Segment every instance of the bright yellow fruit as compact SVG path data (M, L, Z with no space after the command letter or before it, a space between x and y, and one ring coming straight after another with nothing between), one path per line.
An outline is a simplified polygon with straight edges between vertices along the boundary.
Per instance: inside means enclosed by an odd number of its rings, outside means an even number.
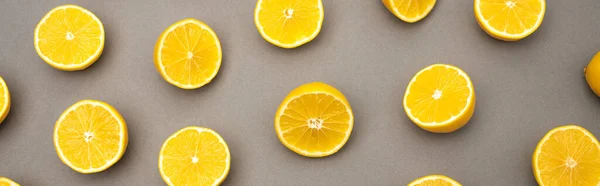
M47 63L53 67L60 70L71 71L82 70L88 67L96 61L103 51L105 40L105 34L103 25L99 19L91 12L81 7L74 5L62 5L53 9L44 16L37 25L34 34L34 43L37 54Z
M546 0L474 0L474 10L476 19L483 30L496 39L507 41L516 41L524 38L533 33L541 24L543 20L546 8Z
M436 0L382 0L386 8L391 12L397 17L404 21L409 23L413 23L418 21L426 17L431 11L436 4Z
M332 86L317 82L302 85L290 92L280 105L275 116L275 130L280 141L289 149L301 155L309 157L324 157L335 153L342 148L349 138L353 129L354 119L351 107L344 95Z
M100 172L110 167L118 161L123 155L127 147L128 141L128 134L126 124L121 115L111 106L104 102L93 100L83 100L76 103L64 111L56 123L54 131L54 143L58 156L63 162L75 171L86 174Z
M255 10L254 18L256 27L263 38L274 45L284 48L295 48L311 41L318 35L321 29L324 18L324 12L322 2L321 0L258 0Z
M403 104L405 112L412 121L420 127L428 131L438 133L447 133L455 131L465 125L473 115L475 103L475 94L472 82L466 73L457 67L451 65L441 64L434 64L423 69L416 74L410 82L405 92Z
M222 53L220 41L214 31L207 24L195 19L189 18L177 22L170 26L160 35L155 46L154 57L155 65L158 71L165 80L171 84L183 89L195 89L203 86L209 83L217 74L221 65L222 57Z
M20 186L19 184L8 178L4 177L0 177L0 186Z
M199 127L192 126L181 129L169 137L164 143L160 151L159 160L159 171L164 181L171 186L195 185L199 186L220 185L226 178L230 169L230 152L227 144L220 135L211 129Z
M1 76L0 79L0 125L2 122L7 116L10 110L11 103L10 94L7 86L3 78Z
M429 175L417 179L407 185L410 186L462 186L461 184L451 178L448 177L443 175Z
M600 96L600 52L598 52L592 59L586 68L584 68L584 74L586 79L589 86L593 91L596 95Z
M580 126L572 125L568 125L555 128L547 133L538 144L533 154L532 163L535 178L540 186L596 186L600 185L600 144L593 134Z

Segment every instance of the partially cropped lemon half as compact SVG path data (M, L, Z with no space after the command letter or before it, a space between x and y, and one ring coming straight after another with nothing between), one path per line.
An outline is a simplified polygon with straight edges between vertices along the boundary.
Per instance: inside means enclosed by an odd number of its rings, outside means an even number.
M301 1L293 0L258 0L255 10L254 18L255 24L259 32L264 39L274 45L284 48L295 48L311 41L319 34L324 20L324 14L323 5L321 0L305 0Z
M20 186L19 184L8 178L4 177L1 177L0 175L0 186Z
M275 115L275 131L280 141L289 149L301 155L309 157L322 157L332 155L341 149L350 137L354 124L354 118L352 110L348 101L344 95L337 89L329 85L317 82L302 85L291 91L281 104Z
M584 69L584 75L587 82L589 86L592 90L597 96L600 96L600 51L593 56L593 57L589 63Z
M0 75L0 125L7 116L10 110L11 104L11 102L10 93L7 85L3 78Z
M462 186L460 183L449 177L442 175L429 175L417 179L408 184L408 186Z
M94 63L101 55L104 47L105 39L105 34L103 25L99 18L87 9L76 5L61 5L49 11L40 21L37 25L34 32L34 44L37 54L49 65L57 69L67 71L75 71L85 69Z
M533 172L537 181L540 186L565 186L569 185L586 186L596 186L600 185L600 144L594 135L584 128L576 125L568 125L554 128L547 133L539 142L533 154L532 160Z
M441 64L434 64L423 69L414 76L407 87L404 97L403 106L408 117L417 125L425 130L436 133L448 133L457 130L465 125L470 119L474 113L475 101L475 93L473 85L469 77L464 71L453 65Z
M474 0L474 11L477 22L483 30L491 36L497 39L507 41L516 41L524 38L530 35L539 28L543 21L546 9L546 0Z
M427 16L432 10L436 4L436 0L381 0L387 9L400 19L406 22L411 23L417 22L421 20Z

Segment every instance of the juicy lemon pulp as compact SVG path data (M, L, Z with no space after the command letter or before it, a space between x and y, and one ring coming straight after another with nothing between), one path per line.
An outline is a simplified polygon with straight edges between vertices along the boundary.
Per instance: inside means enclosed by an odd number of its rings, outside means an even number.
M451 178L448 177L443 175L427 175L429 176L422 177L408 184L408 186L461 186L461 184Z
M588 186L596 186L600 184L600 144L596 138L588 131L580 126L570 125L556 128L547 133L544 137L538 144L533 156L533 166L534 174L539 185L544 186L563 186L567 185Z
M34 42L37 53L44 61L55 68L68 71L83 70L95 62L99 57L103 51L105 36L103 25L97 17L89 11L81 7L74 5L63 5L53 9L44 16L38 24L35 30L34 37Z
M258 0L254 17L257 28L262 37L269 42L277 46L285 48L295 48L313 40L318 34L320 32L324 16L323 7L321 0Z
M10 109L10 103L11 105L10 98L10 94L7 86L3 78L1 76L0 78L0 124L1 124L8 114Z
M475 95L472 83L466 73L458 68L450 65L436 64L428 67L422 70L415 75L409 84L405 93L404 100L404 108L406 113L412 121L424 129L433 132L451 132L458 129L467 123L471 117L474 109Z
M275 122L275 129L280 141L291 150L301 155L312 157L321 157L330 155L341 149L348 139L353 128L354 118L349 104L343 94L333 87L323 83L310 83L301 86L292 91L284 100L276 113Z
M409 0L411 1L403 0L382 0L386 8L391 12L397 17L404 21L409 23L413 23L418 21L426 17L431 11L436 3L436 0Z
M230 153L227 145L220 135L210 129L199 127L187 127L180 130L168 138L163 145L160 152L159 161L159 170L164 181L169 185L219 185L226 177L230 168Z
M519 40L533 33L541 24L544 17L546 6L545 0L475 0L475 15L479 24L487 33L495 38L507 41L514 41Z
M222 53L220 42L217 36L209 26L198 20L189 18L182 20L172 25L163 32L156 43L155 50L155 66L163 78L168 82L178 87L185 89L193 89L201 87L210 82L217 74L221 65Z
M64 111L56 123L54 134L54 143L58 156L63 162L74 170L81 173L93 173L102 171L108 168L118 161L124 153L127 146L128 140L127 130L125 122L120 114L111 106L103 102L92 100L84 100L78 102Z

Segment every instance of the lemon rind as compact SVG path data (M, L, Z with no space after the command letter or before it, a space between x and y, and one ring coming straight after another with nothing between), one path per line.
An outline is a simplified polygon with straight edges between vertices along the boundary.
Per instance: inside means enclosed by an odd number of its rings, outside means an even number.
M217 186L221 184L226 178L227 177L230 170L231 156L229 148L227 144L224 140L218 133L211 129L202 127L193 126L189 126L179 130L167 138L163 144L160 150L158 165L159 171L163 180L170 186L174 186L175 185L171 182L169 177L165 175L163 171L162 160L164 159L163 155L162 155L165 148L169 141L177 137L179 134L188 130L195 130L199 132L200 133L204 132L208 132L214 135L218 138L220 143L225 147L227 155L226 162L226 168L222 175L218 179L217 178L213 184L213 186Z
M37 53L46 63L55 68L61 70L70 71L74 71L83 70L92 65L99 57L103 51L105 40L105 33L104 29L103 24L99 18L94 14L90 11L80 6L75 5L71 4L65 4L67 5L62 5L54 8L47 13L40 21L37 25L34 31L34 43L35 49ZM48 57L43 54L40 49L38 44L40 40L38 36L39 30L40 28L46 21L55 11L63 9L67 9L68 8L72 8L77 9L87 14L95 21L99 23L100 31L101 31L100 38L100 42L99 46L94 53L84 61L80 63L76 64L64 64L53 61Z
M319 34L322 28L322 26L324 19L324 10L322 0L318 0L318 8L320 11L319 15L320 15L319 19L317 23L317 27L313 33L309 36L303 38L293 43L289 44L283 43L279 41L272 38L264 32L264 28L263 27L258 19L261 5L263 2L263 0L258 0L257 3L254 13L254 19L255 25L257 28L260 34L265 40L274 45L279 47L289 49L296 48L305 44L315 39Z
M215 78L219 71L222 61L222 50L220 41L217 35L212 28L203 22L199 20L191 18L186 18L175 23L169 26L160 36L158 40L156 45L155 56L155 65L159 72L162 77L169 83L180 88L190 90L199 88L204 86L209 83ZM216 62L215 68L213 73L202 82L197 84L183 84L178 82L174 80L165 72L165 68L161 61L162 57L162 52L164 41L169 33L173 32L176 28L189 23L194 24L209 32L209 34L215 38L215 44L218 49L218 54L219 58Z
M74 170L81 173L86 174L94 173L103 171L109 168L113 165L120 160L126 150L127 146L127 131L126 124L122 116L118 112L115 108L104 102L95 100L83 100L78 102L71 106L62 113L60 117L57 121L55 125L53 138L55 147L60 160L65 164ZM74 166L65 156L62 151L58 143L58 132L61 124L67 115L69 113L73 111L83 105L92 105L101 107L107 110L111 115L114 118L118 121L120 130L119 135L120 135L119 142L120 142L118 151L114 157L106 162L103 166L96 168L91 168L86 169Z

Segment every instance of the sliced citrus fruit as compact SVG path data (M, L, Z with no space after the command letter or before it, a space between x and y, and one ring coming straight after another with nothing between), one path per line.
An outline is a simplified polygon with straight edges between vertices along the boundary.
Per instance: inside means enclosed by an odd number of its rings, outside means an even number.
M19 184L8 178L4 177L0 177L0 186L20 186Z
M102 171L110 167L118 161L123 155L126 149L128 142L128 134L125 121L116 109L104 102L93 100L83 100L76 103L65 110L56 123L54 131L54 144L58 155L61 161L77 172L88 174Z
M53 67L60 70L71 71L82 70L88 67L96 61L103 51L105 40L105 34L103 25L99 19L91 12L81 7L74 5L62 5L53 9L44 16L37 25L34 32L34 43L37 54L47 63Z
M445 64L434 64L423 69L414 76L407 87L404 97L403 106L408 117L416 124L425 130L437 133L447 133L455 131L465 125L473 115L475 102L475 92L471 80L465 72L457 67Z
M544 186L596 186L600 185L600 144L593 134L580 126L572 125L568 125L555 128L548 132L541 140L538 144L533 154L532 163L534 175L539 185Z
M189 18L177 22L166 29L160 36L155 46L154 59L156 68L164 79L171 84L183 89L195 89L203 86L209 83L217 74L221 65L222 57L222 53L220 41L214 31L207 24L195 19Z
M280 141L289 149L301 155L309 157L324 157L335 153L344 146L351 134L354 122L354 117L350 105L345 97L340 91L329 85L317 82L302 85L290 92L280 105L275 117L275 130Z
M220 135L211 129L200 127L191 126L181 129L169 137L164 143L160 151L159 160L159 170L163 179L167 184L172 186L179 185L219 185L224 181L228 174L230 167L230 152L227 144Z
M0 79L0 125L2 122L7 116L9 112L11 104L10 94L7 86L3 78L1 76Z
M474 0L474 9L476 20L482 29L491 36L497 39L507 41L514 41L522 39L528 36L538 29L543 20L546 8L546 0Z
M407 185L410 186L461 186L461 184L451 178L448 177L443 175L429 175L417 179Z
M391 12L397 17L404 21L409 23L413 23L418 21L426 17L431 11L436 4L436 0L409 0L411 1L403 0L382 0L386 8Z
M255 10L254 18L256 27L263 38L274 45L284 48L295 48L311 41L318 35L321 29L324 18L324 14L323 5L321 0L258 0Z
M584 75L589 86L592 90L597 96L600 96L600 52L597 52L590 62L589 63L584 69Z

